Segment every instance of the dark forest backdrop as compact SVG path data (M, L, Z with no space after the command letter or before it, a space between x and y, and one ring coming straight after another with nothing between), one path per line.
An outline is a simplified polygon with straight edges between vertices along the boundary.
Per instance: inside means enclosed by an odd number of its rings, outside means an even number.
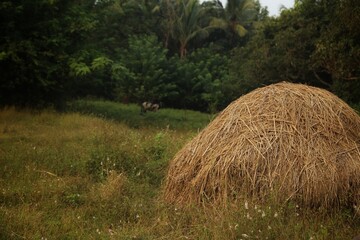
M214 112L222 109L233 100L257 87L281 81L304 83L328 89L352 104L358 104L360 99L360 3L356 0L295 0L294 9L283 9L279 17L269 17L266 9L261 6L257 0L229 0L226 7L216 0L200 3L196 0L17 0L0 2L0 106L13 105L25 107L62 107L69 99L90 97L133 103L148 101L162 102L166 107L183 108Z

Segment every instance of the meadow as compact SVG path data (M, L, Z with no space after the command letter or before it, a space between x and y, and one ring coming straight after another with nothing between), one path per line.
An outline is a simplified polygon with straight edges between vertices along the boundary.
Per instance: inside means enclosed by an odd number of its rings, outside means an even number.
M80 100L71 103L67 112L19 110L8 108L0 110L0 239L350 239L360 233L360 216L353 209L339 208L331 210L304 208L293 203L279 204L270 200L266 203L256 202L245 199L223 209L198 206L174 206L162 201L162 183L166 174L168 163L178 151L212 120L214 116L187 110L162 109L157 112L150 112L140 116L140 106L101 101Z

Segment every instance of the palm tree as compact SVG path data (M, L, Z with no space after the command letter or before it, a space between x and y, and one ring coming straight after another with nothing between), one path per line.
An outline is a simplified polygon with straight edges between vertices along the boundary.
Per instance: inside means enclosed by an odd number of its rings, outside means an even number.
M176 22L175 31L175 37L178 39L179 43L180 58L184 58L187 53L187 47L190 40L199 35L208 36L207 27L200 26L200 21L204 14L204 10L199 3L198 0L179 0L179 14Z
M165 40L165 47L167 47L170 39L172 39L178 43L179 49L179 54L181 58L186 57L188 45L191 40L197 36L208 37L208 26L202 26L201 21L205 14L205 10L200 4L198 0L162 0L160 3L160 11L163 18L163 28Z
M256 11L255 9L256 5L254 0L228 0L227 4L225 9L224 18L215 18L211 21L210 25L213 27L220 28L226 30L230 30L234 38L237 34L237 36L242 37L246 35L247 33L245 26L250 21L256 16Z

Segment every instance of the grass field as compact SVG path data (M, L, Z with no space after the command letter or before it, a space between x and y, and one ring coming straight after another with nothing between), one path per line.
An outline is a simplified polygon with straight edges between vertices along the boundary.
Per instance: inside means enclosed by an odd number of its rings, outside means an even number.
M0 111L0 239L350 239L360 233L360 217L351 209L339 209L331 211L320 209L303 209L295 204L279 205L275 203L256 203L245 199L235 205L223 210L192 206L186 207L172 206L161 201L161 184L165 176L168 163L178 150L212 119L212 116L195 112L166 109L140 116L140 107L133 105L123 105L109 102L93 101L78 101L71 104L71 110L80 112L57 113L51 111L33 112L8 108Z
M168 109L164 108L157 112L148 112L145 114L140 114L140 105L132 104L121 104L108 101L104 101L94 100L90 101L86 100L78 100L69 104L68 109L82 113L114 120L121 122L132 128L141 128L148 127L160 129L168 128L182 130L198 130L204 127L214 116L190 110L183 110L181 111L173 109Z

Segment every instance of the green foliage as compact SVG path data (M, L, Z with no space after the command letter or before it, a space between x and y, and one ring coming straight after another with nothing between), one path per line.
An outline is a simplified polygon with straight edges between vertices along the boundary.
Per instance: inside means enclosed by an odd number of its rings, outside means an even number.
M87 63L80 62L73 59L70 59L69 67L70 67L71 74L73 74L75 76L83 76L89 74L91 71L90 67L85 64Z
M144 115L140 115L140 105L130 104L124 104L106 101L84 100L78 100L70 103L68 107L70 111L78 112L97 116L121 122L126 124L133 129L142 128L150 126L157 129L161 129L166 128L178 130L195 130L202 129L211 120L213 116L208 114L187 110L164 109L162 108L157 112L149 112Z
M350 102L356 103L360 102L360 92L359 88L360 80L360 72L359 68L360 60L360 44L358 40L360 37L359 19L360 11L360 6L356 1L350 0L344 1L336 1L332 4L323 3L323 8L328 12L328 23L319 39L317 39L316 48L311 58L314 69L318 73L317 77L320 81L328 83L329 87L342 98Z
M297 2L295 9L283 10L279 18L266 20L253 37L244 47L237 48L232 59L231 76L231 81L239 93L243 94L255 88L277 82L282 81L299 82L322 87L332 91L346 100L353 102L358 102L358 80L359 76L356 59L360 57L358 42L353 38L359 34L358 28L353 25L351 30L344 26L356 20L347 18L353 15L342 15L350 7L352 1L344 1L342 5L339 1L317 1L307 0Z
M62 201L66 204L70 206L78 207L79 206L84 203L84 199L82 199L81 195L77 193L71 193L73 194L69 194L64 196L63 197Z
M102 56L103 57L100 57L93 59L93 61L91 65L91 69L96 70L102 69L106 67L111 64L112 64L113 61L106 57Z
M253 0L228 0L226 6L226 7L220 17L216 17L212 18L210 24L213 28L217 28L222 29L226 33L229 45L233 46L237 46L241 43L240 39L245 37L248 34L252 27L251 25L256 18L257 14L260 10L260 6L257 10L257 6L261 4Z
M67 88L70 84L68 72L69 68L67 64L72 54L78 51L77 42L85 38L95 27L97 23L91 14L86 13L88 5L85 1L74 3L70 1L25 1L5 2L1 4L0 10L1 20L0 31L3 33L0 39L0 53L1 51L0 69L3 80L0 86L0 101L2 105L7 104L11 104L35 106L41 106L50 104L54 104L58 105L66 96ZM77 74L86 74L88 71L82 62L72 62L71 67L77 71Z
M284 11L280 19L271 20L265 24L261 30L245 47L237 49L232 62L232 75L237 77L241 93L245 93L257 87L281 81L300 82L305 82L310 83L315 81L310 66L310 57L314 48L314 39L318 34L311 18L298 18L296 12L292 12L286 13ZM303 27L299 28L300 23Z
M167 75L167 60L166 55L167 51L158 42L156 37L152 35L148 36L144 35L145 36L133 36L129 38L129 47L123 54L119 63L116 64L112 70L113 74L112 77L116 82L118 99L127 99L127 101L135 102L150 101L159 101L165 97L172 94L176 94L175 90L175 85L168 80Z
M135 103L146 101L160 102L169 107L186 108L211 112L216 112L241 95L257 87L280 81L299 82L326 88L349 102L356 104L360 101L359 82L359 4L354 0L344 0L320 1L310 0L296 1L294 9L283 9L279 17L271 18L257 0L229 0L225 9L219 1L176 0L124 0L36 1L23 0L19 1L3 1L0 6L0 70L3 76L0 85L0 106L12 105L37 107L52 106L63 108L67 99L89 97Z
M112 65L112 77L118 86L116 90L117 99L124 102L139 102L146 101L165 102L168 106L205 111L215 112L228 104L231 99L224 96L224 92L226 92L228 76L228 58L209 48L205 48L194 51L185 59L181 59L176 56L167 59L165 49L161 47L154 36L129 37L129 48L123 55L123 60Z
M177 7L178 9L177 15L175 20L174 37L179 43L179 52L180 58L184 58L187 54L188 44L192 39L201 34L202 36L207 37L209 32L206 30L206 26L200 26L200 20L204 14L204 9L200 5L198 0L180 0Z
M161 26L165 40L165 47L169 47L171 43L178 49L178 53L181 59L185 58L188 52L190 42L197 37L200 38L206 38L209 34L208 30L209 21L202 21L206 16L206 8L201 6L198 0L178 0L174 1L168 0L164 0L166 1L161 1L157 8L160 13L161 19Z
M178 81L177 83L182 99L177 100L178 107L206 111L215 112L227 105L229 100L224 95L224 87L226 87L228 76L228 58L213 51L207 48L200 48L190 54L187 59L180 59L177 63L177 77Z

